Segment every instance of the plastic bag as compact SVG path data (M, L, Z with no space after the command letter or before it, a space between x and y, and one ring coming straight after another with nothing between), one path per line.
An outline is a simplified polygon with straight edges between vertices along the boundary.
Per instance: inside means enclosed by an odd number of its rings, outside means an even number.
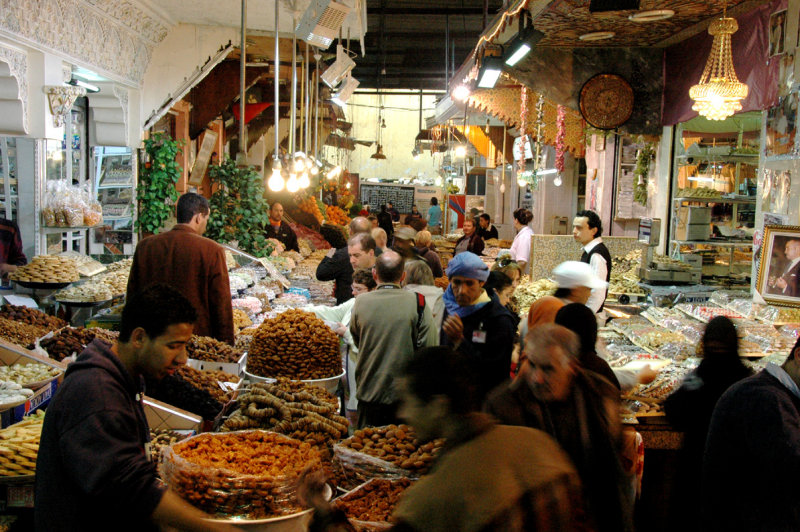
M393 526L390 517L403 494L412 484L412 480L404 479L391 480L385 479L373 479L357 487L336 500L334 506L344 511L349 520L359 532L387 530Z
M160 470L162 478L167 485L186 501L208 513L221 517L242 517L252 519L293 514L303 510L295 496L300 475L306 470L322 470L319 452L309 445L279 434L258 430L222 433L204 433L175 444L162 452ZM256 475L249 471L260 471Z

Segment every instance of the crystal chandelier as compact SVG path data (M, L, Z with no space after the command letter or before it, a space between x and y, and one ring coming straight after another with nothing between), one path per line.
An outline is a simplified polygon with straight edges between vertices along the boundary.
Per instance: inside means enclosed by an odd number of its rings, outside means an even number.
M738 25L735 19L726 17L723 12L723 17L712 22L709 27L708 31L713 37L712 49L699 83L690 88L689 95L695 102L691 108L710 120L722 120L742 109L741 101L747 97L749 88L746 84L739 82L732 63L731 42L731 35L738 30Z

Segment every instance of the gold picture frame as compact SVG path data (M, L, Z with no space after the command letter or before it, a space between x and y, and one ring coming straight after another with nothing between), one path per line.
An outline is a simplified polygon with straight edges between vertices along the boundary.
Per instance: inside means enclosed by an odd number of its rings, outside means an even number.
M800 307L800 226L776 225L765 225L764 230L761 258L759 264L756 289L767 303L786 306Z

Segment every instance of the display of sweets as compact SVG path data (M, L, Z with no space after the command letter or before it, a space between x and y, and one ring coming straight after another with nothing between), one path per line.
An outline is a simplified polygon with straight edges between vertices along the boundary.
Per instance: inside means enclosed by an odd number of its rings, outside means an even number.
M9 276L11 280L34 283L70 283L80 280L80 274L74 261L68 258L52 255L39 255L34 257L30 263L19 267L13 272Z

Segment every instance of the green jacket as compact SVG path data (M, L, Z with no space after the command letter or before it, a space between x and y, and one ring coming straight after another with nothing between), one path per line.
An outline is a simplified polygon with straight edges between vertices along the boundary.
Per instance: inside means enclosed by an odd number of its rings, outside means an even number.
M431 309L426 306L420 319L416 294L402 289L399 285L386 284L378 287L375 291L364 294L357 298L352 310L350 329L353 340L358 349L356 369L357 399L362 401L391 404L398 400L393 384L395 374L418 348L437 345L439 332L434 325Z

